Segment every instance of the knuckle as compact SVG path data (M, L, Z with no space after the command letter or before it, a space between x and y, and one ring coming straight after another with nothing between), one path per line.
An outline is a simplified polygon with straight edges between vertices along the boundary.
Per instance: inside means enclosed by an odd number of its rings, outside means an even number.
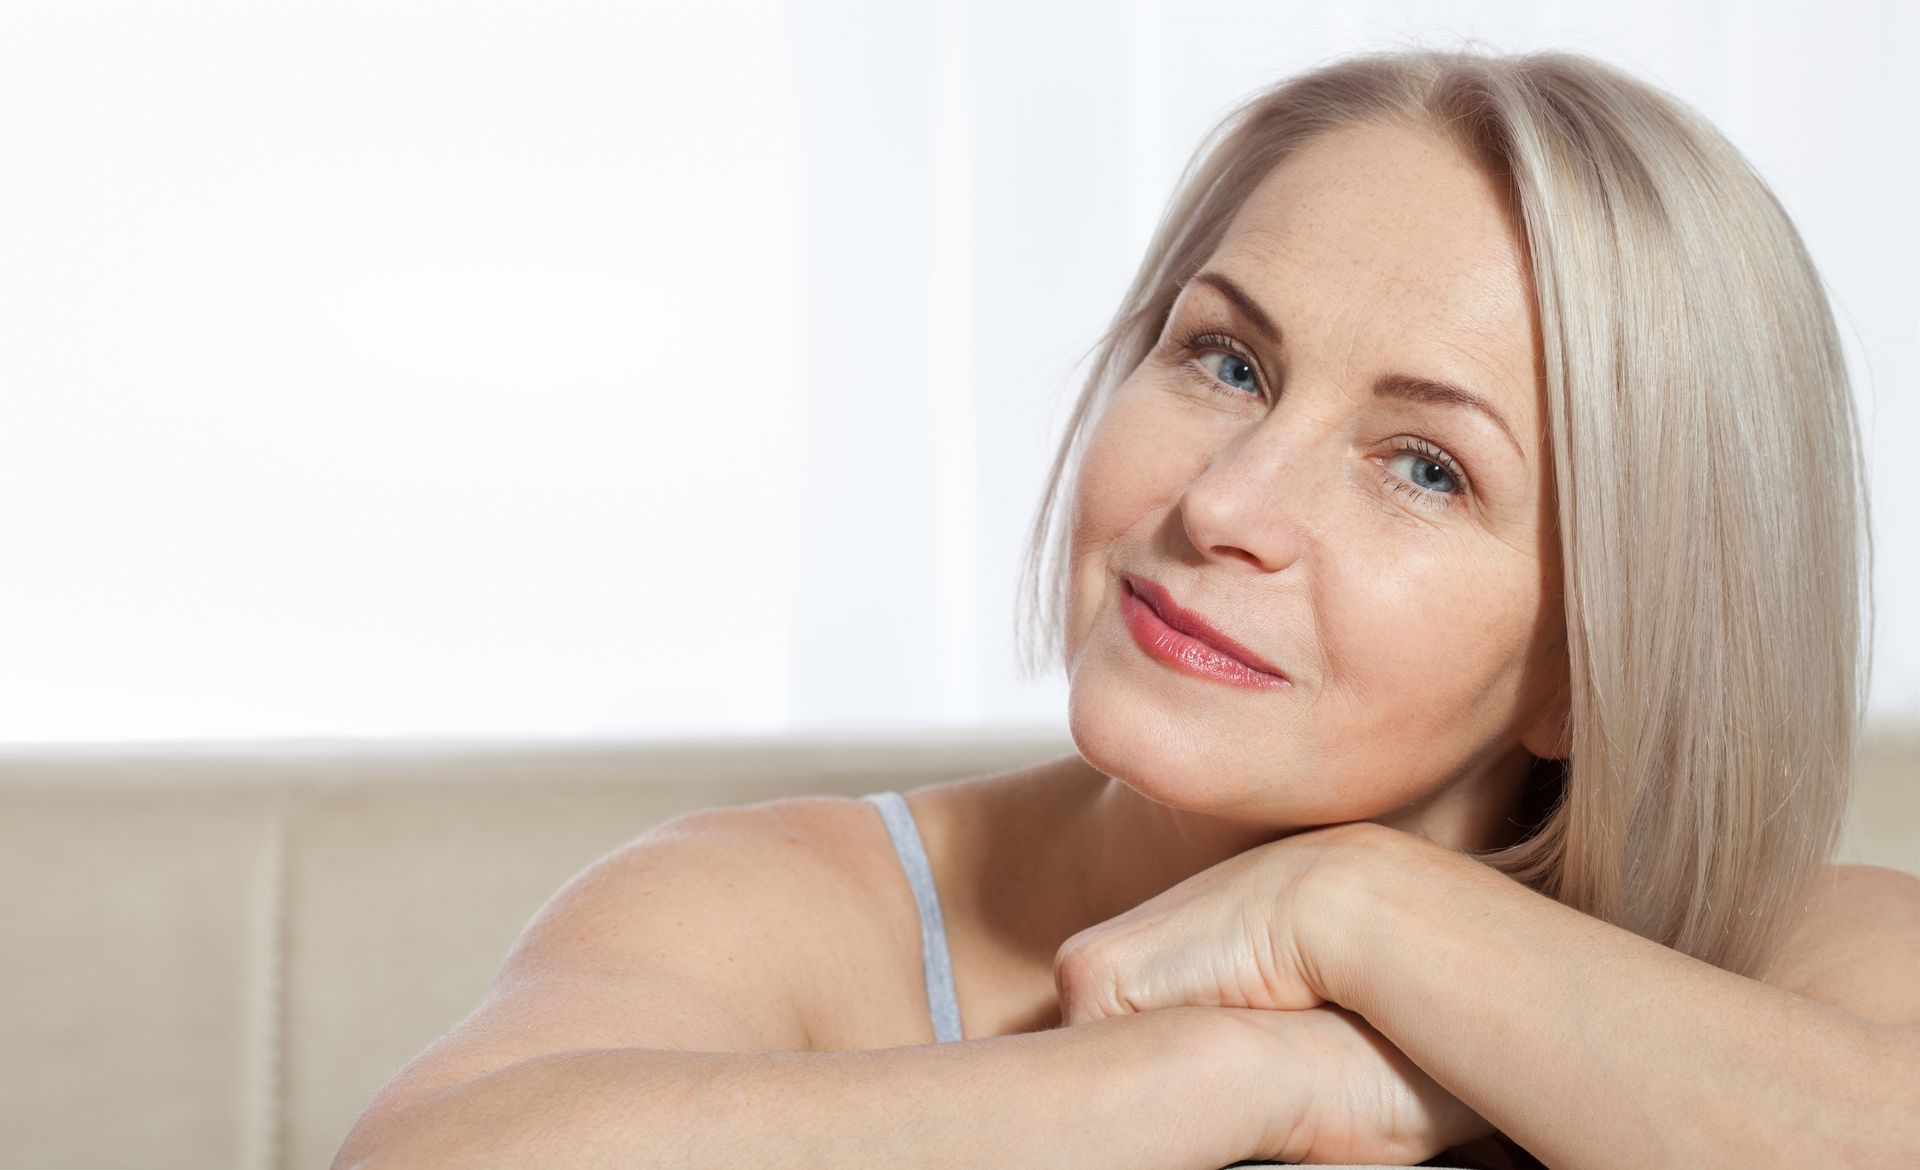
M1112 959L1108 947L1090 943L1064 948L1055 958L1055 980L1064 1009L1081 1018L1097 1018L1130 1013L1138 1009L1123 988L1124 978L1120 968Z
M1091 946L1077 946L1062 951L1056 958L1055 965L1056 982L1061 988L1082 992L1100 981L1106 969L1107 965Z

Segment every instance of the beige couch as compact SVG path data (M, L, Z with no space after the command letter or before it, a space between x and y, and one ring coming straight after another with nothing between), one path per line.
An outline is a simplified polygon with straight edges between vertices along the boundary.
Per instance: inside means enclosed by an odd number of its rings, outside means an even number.
M663 819L691 809L808 793L860 794L1004 768L1072 751L1067 736L989 737L948 733L856 742L810 739L613 743L343 741L0 749L0 1168L121 1167L148 1170L323 1170L373 1090L477 1003L509 945L549 894L584 865ZM1866 744L1842 858L1920 871L1920 729L1878 729Z

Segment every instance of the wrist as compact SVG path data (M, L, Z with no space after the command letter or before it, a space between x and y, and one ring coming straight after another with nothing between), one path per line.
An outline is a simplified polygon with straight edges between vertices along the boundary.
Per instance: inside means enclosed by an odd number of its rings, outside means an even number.
M1225 1166L1247 1158L1276 1158L1293 1163L1304 1158L1313 1087L1308 1054L1299 1047L1298 1022L1313 1012L1206 1006L1159 1010L1145 1014L1192 1013L1184 1022L1184 1065L1206 1104L1198 1124L1216 1144L1206 1150L1209 1165Z
M1369 822L1353 822L1332 829L1322 857L1303 880L1296 925L1303 964L1321 998L1367 1017L1373 988L1380 985L1389 960L1389 947L1409 945L1401 933L1408 927L1393 914L1400 900L1393 896L1393 884L1406 878L1423 859L1415 854L1430 843L1399 830Z

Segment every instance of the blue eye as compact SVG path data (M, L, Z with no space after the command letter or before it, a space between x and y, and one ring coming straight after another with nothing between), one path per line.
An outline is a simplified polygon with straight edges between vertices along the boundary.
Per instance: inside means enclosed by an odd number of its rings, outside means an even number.
M1403 450L1392 457L1388 463L1389 469L1396 469L1404 480L1435 494L1456 494L1460 487L1453 473L1441 464L1414 451Z
M1219 355L1223 360L1218 371L1209 370L1216 378L1235 389L1244 390L1256 396L1261 394L1259 382L1251 364L1233 352L1215 349L1204 351L1199 359L1204 369L1208 358ZM1247 384L1239 385L1234 381L1239 378L1245 378Z

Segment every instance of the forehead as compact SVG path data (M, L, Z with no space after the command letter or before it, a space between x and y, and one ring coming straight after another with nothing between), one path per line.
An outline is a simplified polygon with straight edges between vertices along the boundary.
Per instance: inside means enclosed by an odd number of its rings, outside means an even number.
M1532 400L1538 364L1534 299L1524 240L1501 178L1488 173L1431 130L1371 124L1335 131L1311 142L1271 171L1239 210L1207 267L1226 272L1278 318L1289 347L1311 344L1316 327L1333 331L1341 345L1371 352L1387 348L1380 360L1416 366L1409 372L1450 376L1429 366L1450 365L1459 377L1521 410Z

